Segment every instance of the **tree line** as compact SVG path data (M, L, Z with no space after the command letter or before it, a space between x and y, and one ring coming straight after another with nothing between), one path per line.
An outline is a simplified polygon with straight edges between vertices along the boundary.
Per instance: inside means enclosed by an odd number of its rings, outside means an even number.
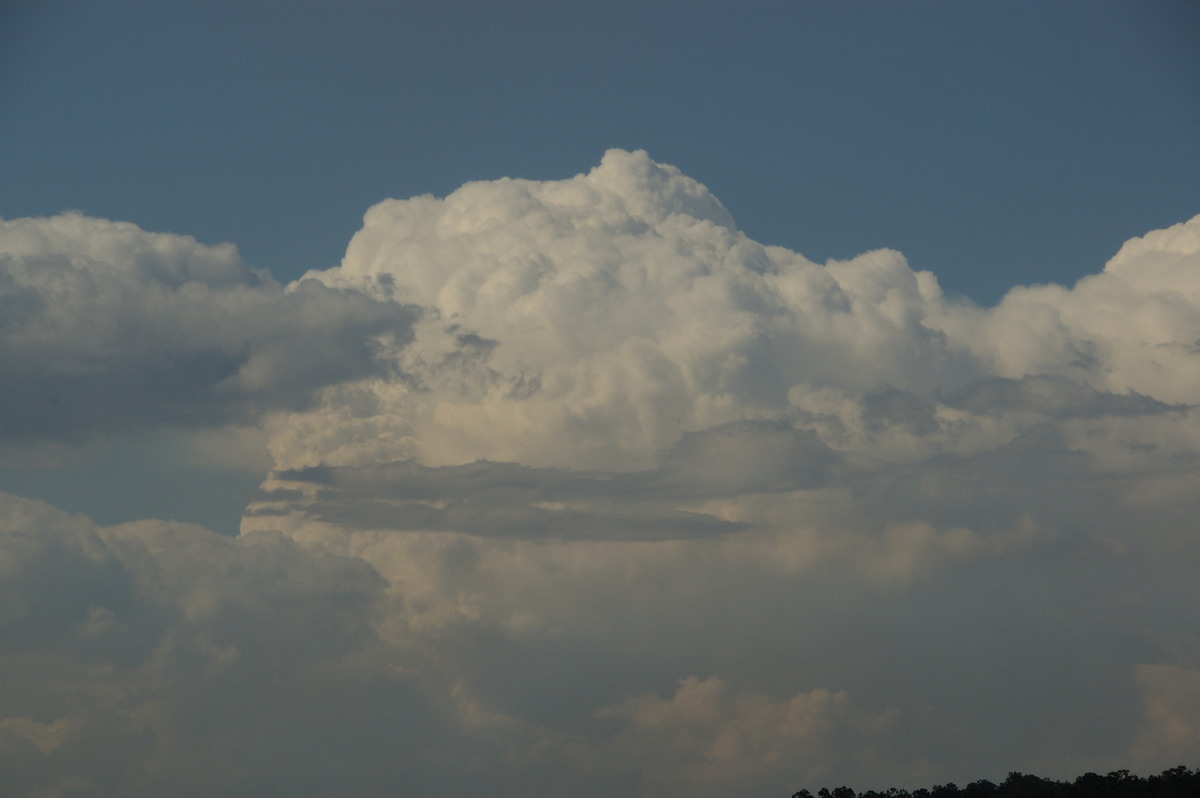
M1057 781L1012 771L1000 785L983 779L960 788L952 782L911 791L893 788L882 791L869 790L860 794L845 786L832 789L822 788L814 795L806 789L793 793L793 798L1200 798L1200 770L1193 771L1181 765L1164 771L1160 774L1142 777L1121 769L1104 775L1089 772L1078 777L1073 781Z

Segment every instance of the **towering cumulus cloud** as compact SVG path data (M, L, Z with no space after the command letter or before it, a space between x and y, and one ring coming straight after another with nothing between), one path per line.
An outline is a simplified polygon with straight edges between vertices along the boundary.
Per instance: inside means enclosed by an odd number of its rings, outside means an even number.
M535 465L627 471L650 467L687 431L709 430L734 421L789 418L813 391L833 386L857 392L889 386L926 395L933 386L961 383L979 371L967 347L951 342L927 317L941 303L936 281L927 273L913 274L897 252L881 251L823 268L783 249L762 246L738 233L725 209L703 186L639 153L611 151L592 173L556 183L508 180L467 185L443 201L429 197L384 202L369 211L340 268L309 277L430 309L413 345L395 354L407 384L372 384L373 410L313 447L310 434L297 434L294 451L280 423L274 451L282 464L363 464L410 457L428 465L458 464L482 458ZM311 425L329 429L328 417L311 417ZM331 411L342 415L347 403L334 400Z
M748 239L704 186L640 152L610 151L593 171L567 180L469 183L447 197L384 201L369 210L341 265L283 288L224 249L77 216L5 222L0 277L4 373L4 436L61 442L146 425L260 425L274 461L234 540L165 520L104 527L23 498L0 497L3 683L24 685L0 697L0 755L22 794L231 794L691 796L775 795L837 782L864 788L997 778L1015 769L1062 777L1103 769L1159 770L1200 756L1200 546L1194 521L1200 508L1200 217L1128 242L1103 270L1071 286L1016 287L993 309L942 296L936 279L887 249L824 264ZM66 387L61 414L46 412L46 397Z

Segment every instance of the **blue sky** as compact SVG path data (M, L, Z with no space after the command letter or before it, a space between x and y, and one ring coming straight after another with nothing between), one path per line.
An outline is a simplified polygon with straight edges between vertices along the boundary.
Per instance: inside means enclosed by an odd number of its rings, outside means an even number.
M5 795L312 796L703 798L998 781L1014 770L1063 779L1124 768L1144 775L1200 759L1200 58L1200 6L1190 2L397 2L16 2L0 3L0 778Z
M238 245L249 262L285 280L338 262L366 207L385 197L448 193L465 181L501 177L564 178L589 169L607 147L641 148L708 185L751 238L795 249L818 261L890 246L939 276L945 289L991 305L1012 285L1074 279L1097 270L1126 238L1194 215L1200 176L1200 58L1192 44L1200 33L1200 11L1190 2L756 2L516 3L101 2L10 3L5 6L0 214L10 217L74 210Z

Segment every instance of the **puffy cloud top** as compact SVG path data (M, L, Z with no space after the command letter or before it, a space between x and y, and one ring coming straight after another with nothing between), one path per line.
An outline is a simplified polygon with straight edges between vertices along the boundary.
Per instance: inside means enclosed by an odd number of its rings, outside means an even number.
M215 246L204 246L190 236L147 232L132 224L88 217L75 211L50 218L28 218L0 221L0 252L10 259L9 268L27 271L34 265L47 261L57 262L61 271L89 271L100 281L106 278L126 280L130 278L177 288L190 281L214 288L242 284L259 285L272 279L264 273L254 271L242 261L233 244L225 243Z
M1200 252L1200 215L1187 222L1183 222L1127 241L1105 267L1105 274L1113 274L1153 290L1176 290L1194 299L1198 289L1195 273L1194 257Z
M723 208L702 185L640 152L610 151L594 171L563 181L504 180L469 184L447 197L386 201L370 209L340 268L308 275L331 286L353 288L427 308L413 345L395 353L398 368L411 382L366 385L371 409L346 419L343 399L331 399L340 419L292 420L304 430L291 439L281 423L273 447L282 466L372 462L413 457L434 466L484 458L547 465L628 469L652 465L658 452L685 433L739 420L784 417L795 410L793 392L812 385L868 390L889 385L926 394L932 385L957 384L978 371L968 351L929 324L928 311L943 300L932 275L912 272L898 253L883 250L823 267L785 249L760 245L737 231ZM339 438L321 433L332 424L347 433Z
M329 392L313 412L274 419L272 450L281 467L370 464L412 458L431 466L467 463L481 458L543 466L629 470L654 467L683 435L738 421L781 420L815 429L828 444L887 457L912 458L936 449L974 447L995 433L937 398L958 395L980 379L1058 377L1103 394L1145 396L1167 404L1188 403L1200 388L1200 363L1192 343L1200 339L1196 239L1200 218L1129 243L1105 270L1070 289L1056 285L1016 288L994 309L944 297L933 274L912 271L900 254L886 249L819 266L794 252L757 243L738 232L720 204L702 185L640 152L613 151L591 172L560 181L501 180L468 184L447 197L386 201L369 210L340 267L308 276L323 283L418 305L426 309L412 345L391 351L395 368L406 380L374 380ZM907 422L869 431L886 395L890 414L908 401Z
M1009 378L1048 373L1067 376L1098 389L1120 394L1139 393L1170 403L1192 403L1200 390L1200 258L1200 218L1196 218L1127 242L1101 273L1083 278L1071 290L1055 285L1014 288L993 312L960 314L947 321L945 328L968 345L995 373Z

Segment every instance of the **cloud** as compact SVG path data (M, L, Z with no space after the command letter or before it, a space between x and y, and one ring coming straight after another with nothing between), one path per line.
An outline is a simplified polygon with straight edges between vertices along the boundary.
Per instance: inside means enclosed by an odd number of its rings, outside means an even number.
M1176 666L1143 664L1136 667L1136 679L1143 692L1144 714L1135 745L1139 767L1152 768L1162 763L1188 759L1200 746L1200 670L1180 668ZM1172 767L1164 764L1162 768Z
M764 789L788 779L826 778L837 770L843 758L856 756L887 730L891 713L870 714L855 708L846 692L817 689L778 702L763 694L736 694L722 679L689 677L680 681L675 694L666 700L654 695L634 696L598 711L598 717L622 721L624 725L613 741L626 767L633 763L643 781L645 792L661 795L723 796L734 790Z
M412 341L388 350L393 372L319 389L310 408L272 413L265 425L277 470L244 520L244 529L285 529L309 539L404 533L535 541L693 541L712 536L788 540L781 560L817 568L823 557L884 581L914 578L936 564L1039 547L1070 530L1111 546L1147 511L1142 496L1180 491L1192 481L1196 444L1194 410L1167 383L1127 368L1128 331L1099 323L1081 307L1124 298L1136 320L1142 307L1174 302L1182 325L1200 314L1186 292L1164 293L1199 256L1190 224L1127 246L1104 271L1071 289L1053 286L1017 288L995 309L943 297L932 274L912 271L898 253L882 250L823 265L746 238L704 186L640 152L611 151L593 171L560 181L503 180L469 184L447 197L384 201L370 210L339 268L308 274L310 280L423 308ZM1160 508L1175 518L1192 504L1178 492ZM1180 351L1176 374L1199 373L1197 356ZM1164 458L1179 464L1168 478L1161 469Z
M1136 393L1169 403L1191 403L1200 380L1196 343L1200 338L1200 297L1196 283L1196 262L1200 254L1200 216L1127 242L1100 273L1083 278L1071 289L1052 285L1015 288L988 314L958 312L946 318L945 330L968 344L974 353L988 362L994 375L1006 377L1051 374L1072 378L1098 390L1119 394Z
M626 471L654 465L658 454L685 434L737 421L784 417L793 405L788 392L808 384L868 390L884 386L925 391L932 384L963 382L977 370L968 353L925 322L925 306L941 295L931 274L911 272L898 252L880 251L823 267L782 249L763 246L742 235L704 186L640 153L610 152L593 172L554 183L512 180L470 184L442 200L426 197L380 203L368 212L340 267L308 276L336 288L352 288L418 305L427 311L412 343L393 354L405 381L362 382L354 392L333 390L317 412L275 419L272 448L280 466L355 465L413 457L432 467L484 459L539 465Z
M186 365L187 389L174 396L121 376L110 393L86 371L68 420L30 427L29 437L212 422L188 456L246 464L264 439L274 464L245 513L237 540L158 520L105 528L30 501L6 498L4 679L30 683L29 700L7 695L0 717L0 752L18 762L26 790L94 781L94 762L114 763L101 790L169 794L195 782L212 792L322 790L336 772L362 774L355 794L440 795L486 789L496 794L667 795L779 792L844 782L859 788L1001 778L1012 769L1070 778L1081 768L1164 767L1148 751L1195 752L1189 705L1200 649L1194 520L1200 509L1200 431L1192 387L1200 375L1200 218L1129 242L1104 270L1073 285L1016 287L993 309L942 295L935 278L887 249L824 264L748 239L703 185L639 152L610 151L593 171L565 180L472 182L448 196L384 201L368 211L340 266L283 288L243 266L232 251L75 216L10 224L56 237L62 290L11 243L9 300L29 322L3 331L33 391L53 382L37 351L119 374L169 374L170 352L227 358L212 374ZM63 326L51 307L86 307L111 320L118 305L84 299L84 283L140 300L131 317L159 332L148 344ZM194 319L229 318L215 329Z
M997 308L985 309L943 296L932 274L911 271L900 254L884 250L821 266L782 248L761 245L741 235L704 186L640 153L613 151L592 172L561 181L504 180L469 184L447 197L384 201L370 210L339 268L308 274L313 281L408 302L426 309L411 343L390 351L399 379L381 378L330 388L305 412L274 415L268 425L274 458L281 469L325 464L356 466L410 459L435 467L483 460L586 470L634 471L652 468L686 435L741 421L782 422L815 432L827 445L893 461L1004 444L1044 416L1151 415L1190 402L1200 370L1194 343L1200 336L1196 293L1179 290L1200 220L1126 247L1105 270L1070 289L1050 285L1014 289Z
M886 720L851 706L844 694L820 689L779 702L757 694L736 695L724 681L686 679L672 700L624 694L623 683L580 684L566 668L576 656L553 641L508 641L467 625L424 633L370 565L264 532L229 539L195 526L153 520L103 528L39 502L0 494L0 566L4 584L0 677L22 687L0 698L0 759L9 789L20 795L59 790L99 794L187 795L199 790L249 796L278 790L307 796L339 788L356 795L389 795L401 784L409 794L434 796L450 788L517 796L551 785L578 784L579 794L600 796L629 785L645 794L665 794L696 777L676 768L703 770L714 749L717 763L739 763L722 781L734 784L760 760L780 761L803 745L832 746L824 728L861 730L869 736ZM710 720L691 730L687 716L668 723L671 736L658 742L672 758L647 770L647 718L691 702L697 684L709 687ZM546 690L568 685L597 702L581 719L562 712ZM520 674L503 666L528 657L542 700L528 701ZM709 741L698 747L686 742L695 733Z
M10 443L51 442L82 443L95 436L162 426L200 427L250 421L267 408L304 406L309 390L374 372L379 337L405 338L412 316L407 309L308 281L284 289L267 274L248 267L229 243L209 248L186 236L145 232L133 225L69 213L54 217L0 220L0 438Z
M21 686L0 698L0 754L7 789L20 796L65 787L88 794L192 795L197 790L233 795L253 795L276 791L307 795L330 790L351 765L374 771L360 782L356 795L388 794L405 777L420 782L419 750L448 730L451 718L433 710L403 650L380 640L375 623L383 610L382 579L364 562L309 551L276 536L256 535L233 540L194 526L152 521L104 528L33 501L0 494L0 560L5 591L0 671L5 684Z
M1141 713L1133 669L1152 655L1192 668L1193 660L1162 642L1177 635L1176 607L1200 550L1190 531L1200 477L1192 381L1200 374L1197 219L1128 244L1103 272L1067 286L1017 287L994 309L943 296L935 279L886 249L823 265L743 237L702 186L643 154L612 151L592 172L554 183L511 180L471 184L446 197L383 202L368 213L341 266L309 278L424 307L411 344L391 352L399 379L373 378L325 389L309 409L273 414L266 425L277 467L243 520L243 530L275 529L303 544L371 561L405 605L408 627L441 637L481 705L570 734L588 734L587 718L698 673L714 673L731 696L853 695L860 712L892 724L825 776L849 779L975 779L1021 766L1067 777L1080 762L1116 765L1133 754L1126 734ZM632 765L646 794L677 793L691 772L751 774L704 757L715 730L685 756ZM498 654L532 681L508 679L469 664Z

